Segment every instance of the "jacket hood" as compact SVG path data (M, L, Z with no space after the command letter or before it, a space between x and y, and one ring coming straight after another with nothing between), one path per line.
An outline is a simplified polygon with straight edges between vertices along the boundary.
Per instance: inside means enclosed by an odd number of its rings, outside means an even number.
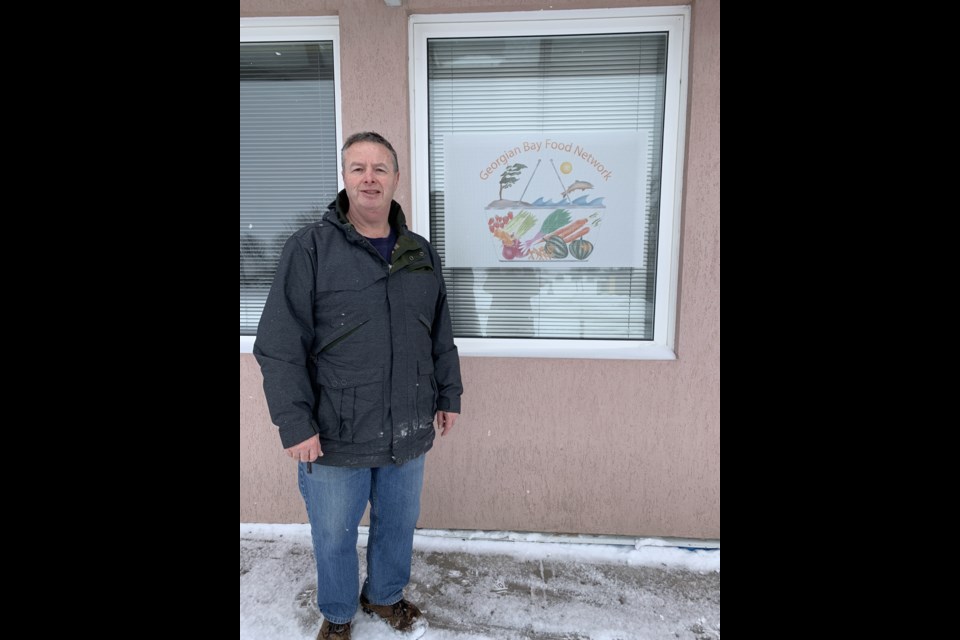
M345 190L341 190L334 201L328 206L328 218L331 222L338 223L342 226L349 224L347 217L350 205L348 197ZM388 220L391 227L399 234L407 229L405 216L400 205L392 199L390 212L388 216Z

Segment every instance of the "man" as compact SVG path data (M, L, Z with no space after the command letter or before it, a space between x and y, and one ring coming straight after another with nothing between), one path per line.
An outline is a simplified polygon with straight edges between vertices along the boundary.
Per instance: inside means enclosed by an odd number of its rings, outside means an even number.
M394 628L419 638L426 628L419 609L402 596L409 579L414 531L418 516L425 454L433 445L435 419L442 436L450 432L459 416L462 384L439 256L426 239L408 230L401 207L392 199L400 179L397 155L390 143L377 133L363 132L349 137L341 152L344 186L321 220L297 232L286 242L260 322L254 352L261 366L267 403L287 454L299 463L299 484L310 521L318 574L317 601L324 618L317 640L349 640L358 601L366 613L380 617ZM360 589L356 531L368 501L371 505L366 579Z

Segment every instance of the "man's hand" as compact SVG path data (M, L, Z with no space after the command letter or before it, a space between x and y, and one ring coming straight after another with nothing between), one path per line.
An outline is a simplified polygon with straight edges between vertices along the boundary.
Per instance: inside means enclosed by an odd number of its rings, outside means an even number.
M319 457L323 455L320 445L318 435L315 435L307 440L285 450L288 456L299 462L311 462Z
M436 427L441 430L441 436L445 436L453 428L454 424L459 417L459 413L444 411L438 411L436 417Z

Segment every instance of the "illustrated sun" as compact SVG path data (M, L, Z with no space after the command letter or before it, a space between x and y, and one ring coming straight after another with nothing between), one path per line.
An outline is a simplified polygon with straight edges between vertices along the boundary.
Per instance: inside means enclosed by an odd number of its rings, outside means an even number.
M564 161L560 166L560 171L564 174L570 174L572 171L572 164L569 162Z

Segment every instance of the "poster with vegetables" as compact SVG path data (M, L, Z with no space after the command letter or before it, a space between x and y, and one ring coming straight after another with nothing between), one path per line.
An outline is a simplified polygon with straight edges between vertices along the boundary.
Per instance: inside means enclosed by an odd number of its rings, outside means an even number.
M446 264L451 267L632 267L643 265L643 217L647 166L648 131L628 131L498 134L447 134L443 139L445 194Z

